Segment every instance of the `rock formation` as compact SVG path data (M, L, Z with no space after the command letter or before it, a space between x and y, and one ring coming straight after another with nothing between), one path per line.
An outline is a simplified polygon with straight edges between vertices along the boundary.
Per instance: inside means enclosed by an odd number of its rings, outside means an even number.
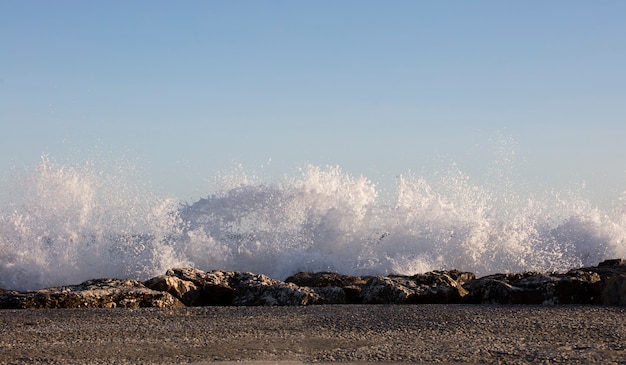
M310 273L300 272L282 281L273 279L261 274L215 270L206 272L191 268L172 268L163 275L152 278L144 282L122 279L99 279L86 281L78 285L58 287L23 292L0 289L0 309L15 308L113 308L205 306L215 305L260 306L308 305L317 304L417 304L428 303L447 304L451 303L466 304L539 304L548 305L571 304L626 305L626 260L617 259L603 261L598 266L573 269L565 273L547 273L533 272L498 274L477 278L471 273L454 270L448 271L436 271L410 276L395 275L367 277L351 276L328 272Z
M39 308L111 308L120 307L127 308L150 307L184 307L182 303L167 292L151 290L144 286L140 281L117 279L97 279L84 282L78 285L48 288L43 290L21 292L9 291L0 295L0 308L6 309Z

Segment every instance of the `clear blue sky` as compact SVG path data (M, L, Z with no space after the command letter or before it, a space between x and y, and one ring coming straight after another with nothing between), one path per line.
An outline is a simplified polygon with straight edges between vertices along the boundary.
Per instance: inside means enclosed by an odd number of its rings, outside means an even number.
M498 135L513 139L523 160L521 171L525 179L550 186L588 181L595 190L624 190L626 162L626 2L622 1L201 1L4 1L0 1L0 169L35 165L43 152L59 159L83 160L96 147L141 160L155 186L181 198L211 193L202 191L207 179L236 162L255 169L271 158L274 171L287 172L305 164L338 164L346 171L373 179L420 170L433 164L455 162L470 175L488 163L491 139Z

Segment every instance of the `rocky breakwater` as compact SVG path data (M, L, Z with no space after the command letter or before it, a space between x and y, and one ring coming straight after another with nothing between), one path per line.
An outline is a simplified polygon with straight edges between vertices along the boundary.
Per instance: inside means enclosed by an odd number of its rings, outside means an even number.
M626 259L616 259L603 261L598 266L573 269L565 273L549 273L529 272L509 274L498 274L477 278L471 273L454 270L448 271L436 271L410 276L395 275L385 276L351 276L327 272L310 273L304 272L298 273L282 281L273 279L261 274L215 270L207 272L191 268L177 268L168 270L164 275L152 278L144 282L120 279L99 279L87 281L78 285L50 288L34 291L13 291L0 289L0 308L69 308L92 307L104 308L125 307L169 307L221 305L248 306L339 304L419 304L423 303L444 304L481 304L485 303L508 304L541 304L548 305L571 304L626 305Z
M86 281L78 285L55 287L34 291L9 291L0 289L0 309L52 308L111 308L120 307L127 308L150 307L184 307L182 303L168 293L149 289L141 282L136 280L114 279L97 279Z

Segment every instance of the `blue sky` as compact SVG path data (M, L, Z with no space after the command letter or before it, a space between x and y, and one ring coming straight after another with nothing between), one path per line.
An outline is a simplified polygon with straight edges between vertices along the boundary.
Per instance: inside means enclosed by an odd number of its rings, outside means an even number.
M254 170L270 160L273 173L289 172L305 164L338 164L347 172L382 181L390 177L454 162L470 175L480 175L493 157L494 139L513 140L520 158L520 176L534 184L556 188L585 181L596 191L623 191L626 180L626 1L338 1L227 1L105 1L4 1L0 3L0 169L35 165L43 152L62 160L82 161L96 149L110 150L111 158L122 156L140 160L154 186L180 198L205 195L206 180L237 162Z

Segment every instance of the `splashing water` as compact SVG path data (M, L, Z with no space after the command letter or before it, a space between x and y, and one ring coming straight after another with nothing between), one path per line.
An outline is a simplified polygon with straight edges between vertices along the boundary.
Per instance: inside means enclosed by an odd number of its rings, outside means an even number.
M0 213L0 288L30 289L63 284L72 284L94 277L125 277L142 279L161 274L169 267L192 266L205 270L218 269L252 271L281 279L298 271L333 271L349 274L410 274L436 269L460 269L482 274L529 270L549 271L596 264L605 258L626 257L626 213L623 195L613 211L603 211L575 193L556 194L540 199L506 189L477 184L455 167L427 178L410 174L398 178L394 198L389 201L381 199L376 185L364 177L354 177L337 167L306 166L294 177L285 177L277 181L261 181L242 172L221 176L213 194L192 204L181 204L174 200L160 198L144 186L131 183L127 177L129 168L106 170L89 163L78 166L59 165L44 155L37 169L16 183L10 201Z
M73 283L95 277L139 277L164 270L169 263L183 264L185 260L177 260L169 241L181 232L180 220L175 213L176 202L170 199L159 199L154 196L128 184L119 173L96 169L93 164L87 163L81 166L60 166L44 155L35 172L24 178L16 179L13 195L15 201L9 202L0 215L0 286L11 288L30 289L53 285Z

